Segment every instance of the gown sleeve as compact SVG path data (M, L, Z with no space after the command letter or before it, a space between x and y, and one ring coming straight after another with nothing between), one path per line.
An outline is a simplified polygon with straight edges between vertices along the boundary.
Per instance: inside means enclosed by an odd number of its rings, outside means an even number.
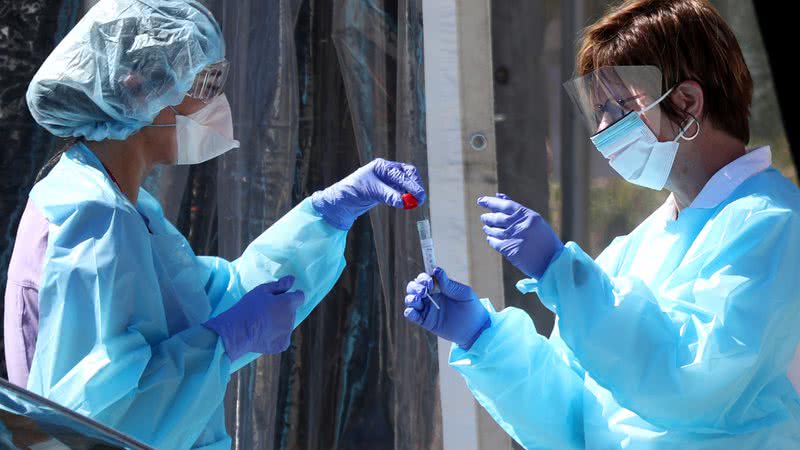
M795 213L788 209L758 205L731 205L716 217L705 235L698 238L705 240L670 277L658 292L654 292L640 279L630 276L611 277L574 243L569 243L538 282L536 288L543 303L558 315L561 336L583 366L599 384L611 391L620 405L633 411L649 422L664 428L693 432L742 432L783 420L790 414L783 402L765 394L786 384L786 370L800 339L797 319L800 315L800 279L797 275L800 226Z
M464 350L453 344L450 355L450 365L464 377L475 398L507 433L527 449L583 449L585 445L583 419L585 401L593 401L584 387L582 376L567 362L568 356L552 345L549 340L538 334L530 317L522 310L510 306L497 314L487 299L483 301L491 316L491 326L483 332L468 351Z
M295 328L302 322L332 289L345 267L344 255L347 232L329 225L312 206L310 199L306 199L283 217L252 242L238 259L231 262L216 257L200 257L204 264L211 268L212 275L206 289L212 301L213 316L228 309L248 291L263 283L274 281L286 275L291 275L296 278L292 290L303 290L306 301L298 308L295 320ZM235 371L258 358L260 354L250 353L234 361L231 370Z

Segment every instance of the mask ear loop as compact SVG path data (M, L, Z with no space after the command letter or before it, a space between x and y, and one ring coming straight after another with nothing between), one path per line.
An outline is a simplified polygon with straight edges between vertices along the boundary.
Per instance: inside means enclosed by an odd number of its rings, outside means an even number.
M148 127L153 127L157 128L168 127L176 127L177 125L177 120L176 123L170 124L150 124L145 126ZM172 105L168 105L168 108L170 108L176 116L181 115Z
M652 103L646 107L637 112L640 117L645 117L645 113L649 111L657 106L673 92L675 88L675 85L669 89L661 96Z
M675 87L673 87L668 90L660 97L652 103L646 107L639 111L639 114L642 115L648 111L655 107L671 94Z
M696 139L699 135L701 131L700 123L695 116L687 112L688 115L691 116L686 127L682 127L681 131L676 140L682 139L686 141L692 141ZM685 134L689 129L692 125L696 125L697 128L695 134L690 137L685 136Z

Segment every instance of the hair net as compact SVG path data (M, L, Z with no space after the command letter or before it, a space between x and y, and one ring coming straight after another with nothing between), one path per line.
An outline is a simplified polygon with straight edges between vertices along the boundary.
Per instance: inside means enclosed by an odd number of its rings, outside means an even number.
M196 75L206 66L224 58L224 40L219 26L209 11L196 0L100 0L74 27L47 58L34 77L27 91L28 106L35 120L53 134L63 137L84 137L90 140L125 139L152 121L165 106L179 104L192 85Z

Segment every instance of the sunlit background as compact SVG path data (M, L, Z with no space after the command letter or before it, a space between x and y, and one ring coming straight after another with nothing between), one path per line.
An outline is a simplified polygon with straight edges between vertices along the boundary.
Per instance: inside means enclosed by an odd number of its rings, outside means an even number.
M146 184L160 198L166 214L186 236L197 253L235 258L253 238L309 194L338 180L377 156L416 164L429 184L443 183L461 171L478 170L480 175L457 188L472 195L491 194L475 187L486 183L541 212L564 239L574 240L596 257L617 236L628 233L664 201L668 192L654 192L623 182L591 146L584 127L570 127L577 115L560 85L571 77L579 29L601 16L611 2L594 0L205 0L224 30L232 70L227 92L241 149L199 166L159 169ZM431 198L440 209L403 214L385 209L357 222L348 239L348 267L332 292L293 336L293 345L285 354L263 358L239 372L230 385L226 401L227 424L236 449L510 449L514 444L475 408L462 380L441 360L448 347L402 319L404 285L423 269L414 221L432 216L439 260L453 262L453 270L476 287L495 286L495 303L520 307L531 314L540 333L549 334L554 317L531 296L521 296L513 286L522 275L511 266L485 257L486 245L471 234L480 212L471 198ZM88 0L15 0L0 3L0 266L0 285L4 286L18 222L37 171L60 144L31 121L23 98L27 83L60 38L94 1ZM460 92L468 115L492 114L490 139L497 146L483 156L466 148L457 166L439 162L463 151L460 147L431 147L428 97L437 93L426 93L424 30L446 21L424 16L423 9L433 4L461 5L489 15L483 27L439 30L446 40L470 34L479 45L460 48L460 56L471 64L490 55L484 85ZM713 0L738 37L755 83L749 147L771 145L775 167L798 182L752 0ZM488 92L494 104L475 102ZM450 224L448 214L464 216Z

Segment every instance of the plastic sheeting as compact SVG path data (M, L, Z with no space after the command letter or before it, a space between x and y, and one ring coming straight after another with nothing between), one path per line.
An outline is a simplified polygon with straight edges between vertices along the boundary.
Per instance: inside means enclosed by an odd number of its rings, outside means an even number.
M231 258L240 254L249 242L291 209L298 127L298 91L294 28L300 4L300 0L256 1L213 2L210 6L226 35L228 58L235 69L229 80L226 92L237 101L232 102L235 132L245 151L229 152L217 160L216 184L218 231L218 249L220 256ZM237 373L231 383L226 401L226 410L230 432L236 449L272 449L275 431L275 399L278 389L280 356L269 356L260 359Z
M353 118L360 159L362 164L378 157L409 162L417 166L423 179L427 180L427 151L426 147L422 17L422 0L381 1L377 0L335 0L334 5L334 42L342 69L348 99ZM400 214L385 208L374 210L370 215L386 307L383 320L385 345L381 352L385 367L379 368L387 373L391 386L389 397L395 431L394 448L435 448L441 446L441 433L436 338L409 324L401 316L406 283L424 270L415 221L428 216L427 204L410 214Z
M346 257L350 265L335 289L295 335L293 349L283 356L278 410L279 420L276 448L440 448L435 339L410 328L401 316L402 296L397 294L407 275L423 267L413 223L417 215L382 208L371 221L359 220L351 233ZM421 98L421 12L418 4L369 1L304 2L296 29L300 83L300 112L298 176L305 176L305 186L323 187L376 156L409 160L425 171L425 161L413 160L411 154L424 154L424 117ZM401 230L398 224L404 219L408 226ZM299 197L310 192L298 190Z

